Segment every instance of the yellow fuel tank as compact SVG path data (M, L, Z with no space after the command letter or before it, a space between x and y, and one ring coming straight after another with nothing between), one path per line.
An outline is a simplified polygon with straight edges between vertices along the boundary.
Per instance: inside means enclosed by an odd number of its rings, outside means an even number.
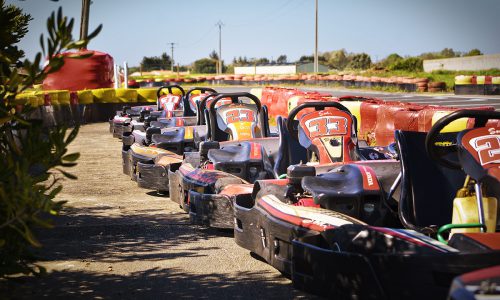
M452 224L479 223L478 207L475 195L465 197L459 197L454 199L453 207ZM483 197L483 205L486 225L487 227L487 232L495 232L497 219L497 199L493 197ZM461 228L451 230L451 234L463 232L480 232L480 228Z

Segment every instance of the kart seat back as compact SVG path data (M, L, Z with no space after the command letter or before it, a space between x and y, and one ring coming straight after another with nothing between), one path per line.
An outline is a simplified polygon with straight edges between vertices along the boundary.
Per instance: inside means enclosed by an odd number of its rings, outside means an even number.
M146 136L146 132L144 131L137 130L133 130L132 135L134 137L134 141L139 144L141 145L145 145L147 143L146 141L147 137Z
M161 96L158 100L161 108L166 113L165 117L170 117L174 116L174 111L177 110L182 109L181 105L183 104L182 101L182 96L178 95L170 94L169 94Z
M286 123L286 119L279 116L277 118L277 124L279 135L279 147L277 155L275 161L273 170L276 177L278 177L283 174L286 174L288 166L296 164L307 161L307 151L296 139L292 138L287 128Z
M304 190L312 194L315 203L324 208L340 212L341 213L361 220L370 224L374 224L380 217L381 204L384 196L374 171L368 166L357 164L347 164L334 169L327 173L316 176L305 176L302 180L302 186Z
M465 180L465 173L460 170L455 170L444 167L429 158L425 150L425 143L426 133L420 132L398 131L395 132L396 142L398 146L402 172L401 191L399 206L399 213L402 223L408 228L420 231L425 227L434 226L440 226L451 223L452 219L453 203L456 193L462 186ZM450 141L455 142L455 133L441 134L442 142ZM456 157L456 152L448 155Z
M214 164L214 168L221 171L232 174L250 182L260 179L272 178L272 170L270 162L263 146L254 142L245 141L237 144L231 144L221 147L221 149L210 149L208 152L208 158Z
M152 144L156 145L156 147L168 150L180 155L185 151L186 142L187 143L193 142L193 127L176 127L174 128L167 128L162 130L161 134L152 134L152 139L151 137Z
M262 110L260 114L257 110L255 105L244 103L232 103L217 108L216 115L214 122L210 121L210 126L215 126L215 135L210 138L215 141L244 140L263 137L265 133L263 134L265 126L263 126L265 118L263 116L264 110Z
M472 178L477 181L485 184L488 189L488 194L500 200L500 126L493 126L470 129L460 132L458 136L458 152L462 167L467 174Z
M320 163L329 163L355 160L357 155L353 155L357 148L355 141L356 127L356 119L348 112L339 110L335 108L309 112L305 114L300 118L298 130L298 135L300 144L311 152L314 152Z
M173 118L159 119L156 121L152 121L150 126L153 127L163 128L172 127L191 126L196 125L197 121L197 117L171 117Z

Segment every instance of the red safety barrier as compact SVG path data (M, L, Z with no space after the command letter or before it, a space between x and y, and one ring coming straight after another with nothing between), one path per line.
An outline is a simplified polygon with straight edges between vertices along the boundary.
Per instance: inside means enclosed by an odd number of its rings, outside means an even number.
M386 146L394 142L394 131L398 130L428 132L433 124L433 117L437 111L453 111L459 109L454 107L434 106L431 105L427 106L405 102L393 101L385 101L381 99L351 96L346 96L338 98L333 97L329 94L316 92L307 92L296 89L273 87L265 87L262 91L261 101L263 105L268 105L270 118L279 115L286 117L291 109L304 103L314 101L345 101L350 100L359 103L358 135L360 139L366 140L370 145ZM491 110L495 109L490 106L483 106L468 109ZM298 119L304 114L312 111L314 108L309 108L300 112L297 117ZM473 120L469 120L467 126L469 128L473 126ZM291 102L290 98L300 96ZM352 108L357 110L356 105ZM357 114L356 110L353 114Z
M399 105L393 102L388 103L380 106L377 111L377 119L375 129L375 135L376 145L381 146L386 146L390 144L394 141L394 137L395 125L394 126L395 116L396 112L406 109L404 105Z
M77 52L67 52L62 54L65 58L63 67L56 72L49 74L43 82L43 90L65 90L74 91L87 89L108 88L112 87L113 81L113 58L108 54L92 50L81 50ZM76 54L83 55L91 54L92 56L85 58L70 58Z
M284 117L288 117L288 100L293 97L299 95L303 95L304 93L305 92L295 89L284 89L282 90L281 90L277 99L277 102L273 103L273 107L275 115L280 115Z
M290 102L289 105L289 111L293 108L308 102L329 102L333 101L338 102L338 98L334 97L330 95L321 94L317 94L307 93L309 94L301 95L296 99L296 103L291 104ZM297 114L296 119L299 120L303 115L311 112L314 111L314 108L307 108L302 110ZM326 110L332 109L336 109L334 108L327 108ZM289 101L291 100L290 98Z
M418 131L418 125L419 115L422 110L425 110L425 106L417 105L408 105L402 110L396 112L394 116L394 129L400 130L411 131Z
M375 100L368 100L361 103L360 108L360 116L361 120L357 122L359 123L358 128L358 133L360 138L366 140L369 144L373 144L375 137L374 135L377 122L377 114L378 108L382 105L383 101L374 99Z

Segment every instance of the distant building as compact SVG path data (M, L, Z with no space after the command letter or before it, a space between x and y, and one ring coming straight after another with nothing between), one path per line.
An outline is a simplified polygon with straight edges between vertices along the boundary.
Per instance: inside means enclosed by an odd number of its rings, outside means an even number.
M234 67L234 74L238 75L242 75L269 74L289 74L306 73L310 73L314 72L314 63L303 63L301 64L284 64L276 65L278 64L260 65L248 66ZM320 64L318 68L319 72L328 72L328 67Z
M485 55L462 57L442 59L424 60L423 63L423 67L425 72L430 72L438 70L447 70L454 71L469 70L474 71L492 69L500 69L500 54L492 54L490 55Z

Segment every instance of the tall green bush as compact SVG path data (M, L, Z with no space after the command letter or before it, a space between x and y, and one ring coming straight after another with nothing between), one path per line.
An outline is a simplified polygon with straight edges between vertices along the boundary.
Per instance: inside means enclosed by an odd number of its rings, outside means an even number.
M10 5L6 6L4 0L0 0L0 155L0 277L21 272L37 274L45 270L32 264L31 248L41 246L33 229L38 227L51 228L52 224L49 215L56 215L64 203L53 201L62 188L61 179L65 177L71 179L77 178L60 167L73 167L80 154L76 153L67 154L67 146L75 139L79 128L68 129L64 126L44 127L41 120L32 118L34 108L16 103L16 95L44 79L47 75L60 69L64 63L64 59L60 54L67 50L84 48L90 40L99 33L101 25L84 40L73 41L72 34L74 20L64 17L61 8L47 19L48 37L40 36L40 43L43 52L36 55L34 61L25 59L22 63L18 60L24 55L15 45L27 32L27 28L30 17L14 6ZM41 70L40 66L42 55L51 59ZM69 59L83 58L76 55ZM24 70L21 76L19 69Z
M417 57L407 57L409 58L400 59L395 61L395 62L388 66L388 69L392 71L404 71L415 72L419 72L423 71L423 61L421 58Z

